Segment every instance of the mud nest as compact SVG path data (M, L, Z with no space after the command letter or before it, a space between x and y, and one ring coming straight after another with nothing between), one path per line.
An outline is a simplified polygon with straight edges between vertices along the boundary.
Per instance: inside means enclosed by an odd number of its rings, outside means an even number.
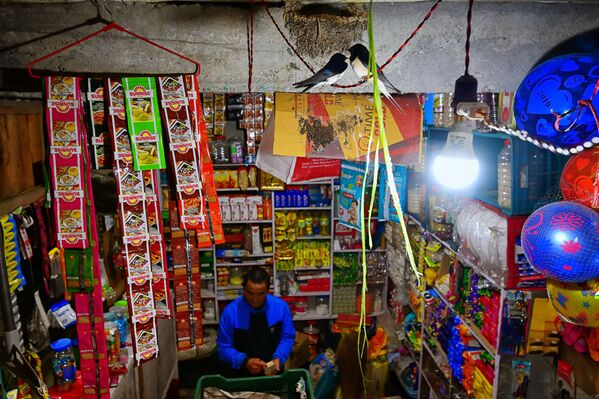
M345 50L360 39L367 26L368 11L366 3L358 4L305 4L294 2L286 2L284 15L286 26L295 42L296 47L301 54L306 54L312 57L328 55Z

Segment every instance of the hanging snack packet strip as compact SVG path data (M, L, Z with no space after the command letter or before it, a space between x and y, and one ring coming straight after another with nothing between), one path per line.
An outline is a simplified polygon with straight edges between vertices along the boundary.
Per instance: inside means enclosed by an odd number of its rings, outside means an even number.
M199 154L197 150L198 142L191 127L192 123L187 96L185 91L183 75L173 77L158 77L162 115L168 133L171 165L175 174L178 197L179 212L182 230L201 230L208 231L208 222L206 216L205 201L203 196L200 175Z
M184 77L187 94L189 101L189 106L192 116L192 127L197 144L198 142L197 150L199 155L202 181L205 195L208 203L213 239L215 244L220 244L224 243L224 234L222 226L222 222L214 178L214 172L209 150L206 129L206 124L203 116L203 112L199 94L199 87L196 75L185 75ZM207 247L206 236L206 232L201 230L198 233L198 245L201 247Z
M90 371L88 366L85 373L89 373L88 379L91 379L92 373L95 374L95 396L90 393L88 397L110 398L110 384L104 321L99 246L99 241L95 205L92 190L91 168L92 160L84 124L82 123L82 132L81 136L85 184L84 195L86 199L86 216L89 227L88 231L90 244L93 281L92 294L83 294L89 305L89 318L93 343L92 348L93 363L89 361L89 366L93 365Z
M55 215L58 245L61 248L75 248L82 249L88 247L87 222L85 215L85 202L83 190L83 169L80 116L82 111L80 99L79 82L77 78L71 77L50 76L45 78L45 91L47 107L46 112L47 129L50 147L50 166L54 203L53 207Z
M144 172L134 170L130 137L128 133L124 100L124 92L120 79L109 78L106 82L106 89L110 91L108 97L109 105L109 128L114 154L114 171L117 183L117 191L119 204L118 211L122 232L124 256L126 262L128 303L131 316L131 326L135 365L139 366L142 362L157 356L158 352L157 345L151 346L157 341L146 337L156 337L155 313L152 286L152 255L148 222L146 211L146 188ZM143 343L137 339L143 337Z
M97 78L88 78L84 80L84 91L85 111L87 126L90 136L90 140L94 169L108 168L112 163L112 151L110 151L110 143L106 125L106 119L104 105L104 80Z
M164 169L166 166L162 138L161 122L157 100L156 82L154 77L131 77L122 79L129 132L131 140L134 169L137 171L141 170Z
M143 171L146 196L145 203L150 243L150 255L152 274L152 287L160 287L158 292L153 292L153 298L157 316L161 318L172 318L172 306L170 298L170 293L168 287L166 253L165 241L163 240L164 234L162 219L161 207L158 194L160 187L157 171Z

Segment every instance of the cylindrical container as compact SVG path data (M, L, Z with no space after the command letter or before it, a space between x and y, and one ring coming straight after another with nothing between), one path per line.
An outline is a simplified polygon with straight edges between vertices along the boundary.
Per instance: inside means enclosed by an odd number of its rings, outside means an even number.
M244 274L242 268L237 266L235 267L230 268L229 273L229 281L230 285L241 285L243 281Z
M244 162L243 151L243 145L242 141L240 137L234 137L228 140L229 145L231 163L240 164Z
M305 297L298 297L295 304L295 314L299 316L300 316L308 314L308 305L307 301Z
M324 316L328 314L329 305L328 302L328 298L323 296L319 297L318 297L315 308L315 313L320 316Z
M303 331L308 337L309 359L313 359L318 353L318 349L317 347L319 339L319 330L316 326L316 321L309 321L308 326L303 329Z
M214 300L210 299L208 299L203 301L203 318L208 321L210 321L215 320L216 314L215 316L215 311Z
M63 338L56 341L52 342L50 346L54 353L52 363L55 380L55 384L63 391L68 391L75 380L76 376L76 372L75 359L71 340L67 338Z
M374 297L372 292L366 292L365 296L365 300L366 314L370 314L373 313L374 309ZM361 312L362 298L362 297L361 293L356 296L356 312L359 313Z

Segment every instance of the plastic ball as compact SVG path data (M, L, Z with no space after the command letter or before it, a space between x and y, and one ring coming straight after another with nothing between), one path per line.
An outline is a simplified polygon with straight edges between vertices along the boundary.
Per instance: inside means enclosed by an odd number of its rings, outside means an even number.
M595 209L599 209L599 147L588 149L571 157L566 164L562 172L560 185L564 199L577 202L584 205Z
M565 320L571 323L587 327L599 327L599 300L595 298L596 291L585 284L565 283L549 279L547 281L547 291L550 302L561 317Z
M532 143L536 140L542 145L554 146L561 153L577 153L579 146L595 146L599 137L599 129L589 106L583 107L578 104L578 100L587 100L593 98L592 103L595 109L599 111L599 95L593 96L593 91L599 77L599 55L593 54L569 54L550 59L536 67L527 75L521 83L515 95L514 104L514 115L519 128L527 131ZM559 126L559 131L555 129L556 114L562 116Z
M591 209L574 202L564 201L550 204L542 207L529 216L522 228L521 240L524 253L529 263L539 272L549 278L565 282L585 282L599 277L599 214Z

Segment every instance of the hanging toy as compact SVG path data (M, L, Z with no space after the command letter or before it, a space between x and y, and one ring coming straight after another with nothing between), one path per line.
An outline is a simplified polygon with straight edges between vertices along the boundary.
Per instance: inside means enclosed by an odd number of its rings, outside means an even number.
M550 204L539 209L529 216L522 229L521 239L524 253L528 261L535 269L549 278L565 282L585 282L599 277L599 214L588 207L572 202L564 201Z
M566 164L562 172L560 184L561 190L565 200L574 201L586 206L599 210L599 147L595 147L584 151L570 158Z
M599 290L592 287L592 283L578 284L570 284L548 279L547 282L547 291L550 302L561 317L570 323L586 327L599 327L599 301L595 295L599 295Z
M568 54L551 59L534 68L521 83L515 95L514 106L514 115L519 128L527 131L528 135L527 140L539 146L563 154L576 153L599 144L599 122L597 114L599 110L599 55L589 54Z

